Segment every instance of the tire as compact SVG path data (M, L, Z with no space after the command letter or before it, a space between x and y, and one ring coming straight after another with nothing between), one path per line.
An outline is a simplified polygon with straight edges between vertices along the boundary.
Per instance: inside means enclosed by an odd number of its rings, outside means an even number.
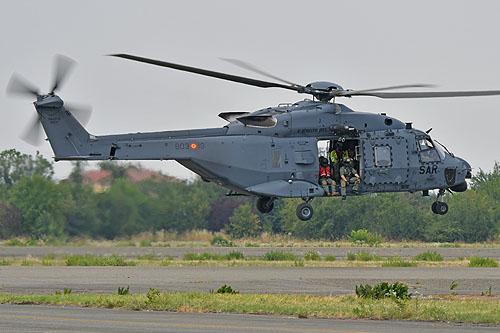
M445 215L448 211L448 205L444 202L438 202L436 209L437 213L441 215Z
M271 212L274 207L274 201L269 197L260 197L257 201L256 206L259 211L260 212L265 214Z
M432 212L435 214L439 214L437 210L436 209L436 208L438 204L437 200L435 203L434 201L431 207Z
M305 221L309 220L313 215L314 212L312 206L308 203L302 203L297 207L296 212L297 216L300 220Z

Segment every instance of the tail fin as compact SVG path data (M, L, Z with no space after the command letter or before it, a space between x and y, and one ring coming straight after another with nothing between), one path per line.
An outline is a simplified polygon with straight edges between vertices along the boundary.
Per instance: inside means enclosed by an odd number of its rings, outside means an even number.
M36 109L39 115L39 117L55 155L55 160L69 160L88 159L91 136L80 123L64 106L64 102L57 96L44 96L34 103Z

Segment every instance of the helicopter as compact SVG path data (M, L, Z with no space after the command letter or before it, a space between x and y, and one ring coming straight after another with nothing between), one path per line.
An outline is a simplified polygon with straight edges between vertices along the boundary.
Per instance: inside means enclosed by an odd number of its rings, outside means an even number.
M319 182L319 158L327 158L339 144L353 149L359 177L357 192L347 184L345 195L349 197L358 195L389 192L422 192L425 197L432 190L438 190L436 200L430 207L435 214L447 214L448 206L444 199L445 191L462 192L467 190L467 179L471 178L471 164L455 155L426 132L413 128L412 123L405 123L384 113L378 114L354 111L345 105L335 102L336 98L366 96L388 99L454 97L500 95L500 90L474 91L431 91L407 92L394 90L409 88L425 88L431 86L422 84L403 85L361 90L346 89L335 83L323 81L301 85L279 78L241 60L223 59L278 82L265 81L127 54L112 54L111 56L187 72L257 87L286 89L313 96L302 101L281 104L251 112L222 112L218 115L228 123L222 128L214 128L107 135L91 135L84 127L82 117L88 118L88 110L74 109L55 94L75 64L74 60L61 55L56 56L54 80L49 93L41 94L37 88L17 74L13 75L7 87L7 93L27 95L37 98L33 105L37 113L24 139L31 143L40 135L42 126L54 153L54 161L137 160L174 160L200 176L203 181L215 183L228 189L228 195L257 196L256 207L262 213L272 212L276 198L301 198L305 201L297 206L296 213L298 218L307 222L313 215L312 200L316 197L323 197L328 195Z

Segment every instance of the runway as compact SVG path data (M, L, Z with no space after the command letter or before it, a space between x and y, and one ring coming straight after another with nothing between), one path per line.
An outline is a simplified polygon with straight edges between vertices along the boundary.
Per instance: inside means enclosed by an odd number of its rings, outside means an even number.
M0 308L0 331L7 332L150 332L282 332L299 332L388 333L404 332L411 333L429 332L460 333L476 332L480 330L486 332L498 332L499 327L495 326L454 323L397 321L349 320L317 319L300 319L296 317L284 316L226 314L199 314L152 311L137 311L67 307L20 305L8 305L2 304Z
M452 292L470 295L488 291L491 286L493 293L500 294L500 268L438 267L336 267L332 268L296 267L202 267L198 266L186 267L159 266L105 267L29 266L0 266L0 292L7 293L29 294L48 293L52 294L65 288L71 288L74 293L98 293L111 294L116 293L119 286L130 286L131 293L146 293L150 287L163 291L182 292L193 291L207 293L212 289L216 289L226 284L243 293L254 293L330 295L354 294L356 284L375 284L383 281L394 282L398 281L408 284L410 293L418 292L423 295L449 294L452 280L459 285Z

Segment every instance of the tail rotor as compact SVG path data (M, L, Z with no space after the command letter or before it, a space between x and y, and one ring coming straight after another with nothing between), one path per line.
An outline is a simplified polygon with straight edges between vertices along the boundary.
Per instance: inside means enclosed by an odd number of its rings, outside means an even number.
M49 94L41 94L39 88L19 74L15 73L12 75L7 86L6 91L7 95L15 97L19 96L26 97L36 98L35 104L41 102L47 98L54 96L56 91L60 89L76 65L75 61L68 57L63 55L56 55L54 61L53 78ZM37 146L41 144L43 132L40 117L42 117L41 113L37 109L37 114L31 119L20 138L31 145ZM71 113L85 126L90 119L92 111L91 106L76 105L65 103L65 109Z

